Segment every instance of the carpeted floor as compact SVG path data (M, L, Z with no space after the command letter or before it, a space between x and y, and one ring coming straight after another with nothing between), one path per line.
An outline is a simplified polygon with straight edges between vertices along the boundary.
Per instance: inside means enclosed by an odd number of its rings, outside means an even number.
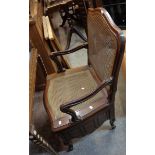
M125 155L126 148L125 139L125 118L117 118L116 125L118 127L114 130L109 130L110 128L109 123L108 121L93 133L85 137L84 137L76 142L75 142L74 146L74 150L70 152L61 152L60 155L96 155Z

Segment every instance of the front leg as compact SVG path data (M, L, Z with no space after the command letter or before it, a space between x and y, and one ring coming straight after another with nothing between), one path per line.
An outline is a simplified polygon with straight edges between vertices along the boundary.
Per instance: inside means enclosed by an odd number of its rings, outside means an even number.
M113 119L110 120L111 129L115 129L116 127L115 123L114 125L115 120Z
M67 152L69 152L73 150L73 145L71 140L64 140L64 143L67 147Z
M110 117L109 116L110 121L111 129L115 129L116 127L114 123L115 121L115 115L114 104L109 113Z
M67 153L68 152L69 152L73 150L73 144L69 144L68 147Z

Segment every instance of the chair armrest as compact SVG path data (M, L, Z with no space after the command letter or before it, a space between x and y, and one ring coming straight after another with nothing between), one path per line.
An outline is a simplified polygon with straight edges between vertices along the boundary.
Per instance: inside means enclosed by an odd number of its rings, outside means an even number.
M79 119L74 110L70 109L72 107L82 103L88 100L94 96L98 93L105 87L112 84L113 82L113 78L111 77L105 81L102 82L100 86L99 86L92 92L91 93L84 96L78 99L74 100L70 102L68 102L64 104L63 103L60 107L60 110L64 113L66 113L72 116L72 122L75 122L80 121L80 117Z
M62 66L62 65L59 61L57 57L57 56L61 56L75 52L83 48L88 48L88 43L86 42L87 43L83 43L83 44L71 49L66 50L62 51L59 51L53 52L49 54L50 58L54 61L58 69L58 74L60 72L64 72L65 71Z
M88 48L88 43L86 42L84 43L83 44L71 49L66 50L62 51L59 51L53 52L50 54L50 58L53 59L55 57L64 55L68 54L73 53L83 48Z

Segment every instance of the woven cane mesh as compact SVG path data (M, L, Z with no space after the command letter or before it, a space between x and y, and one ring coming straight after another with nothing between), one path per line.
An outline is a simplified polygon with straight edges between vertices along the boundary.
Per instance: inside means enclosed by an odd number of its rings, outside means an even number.
M88 11L88 16L87 20L88 24L88 34L89 52L89 59L91 63L101 79L104 80L110 77L112 73L114 62L116 54L117 45L117 41L115 36L108 24L104 16L101 15L101 13Z
M60 105L66 102L77 99L93 91L97 86L96 82L93 78L89 70L85 70L87 71L83 71L76 73L72 73L72 74L56 78L51 80L49 85L48 92L48 102L54 114L54 116L55 118L52 119L56 120L66 115L68 114L66 114L61 112L60 109ZM71 107L75 110L79 110L83 108L87 104L91 103L100 99L103 98L104 94L100 92L92 98L87 101L83 102L83 103L78 105L74 107Z

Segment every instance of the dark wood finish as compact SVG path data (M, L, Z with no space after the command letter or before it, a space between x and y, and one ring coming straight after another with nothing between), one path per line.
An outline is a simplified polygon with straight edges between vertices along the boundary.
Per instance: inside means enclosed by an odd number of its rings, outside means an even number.
M86 39L85 37L74 25L74 21L78 22L85 27L86 27L86 17L88 5L87 1L79 0L75 0L71 1L65 1L65 3L61 4L59 10L60 15L62 19L63 20L61 25L59 26L63 27L65 24L67 20L70 29L69 32L67 39L67 44L65 49L69 49L72 35L74 33L79 36L82 40L87 41L87 37Z
M122 29L126 29L126 0L100 0L102 4L100 6L104 7L109 13L116 24Z
M56 0L49 3L48 1L44 3L45 9L45 13L51 20L52 16L52 15L55 10L59 10L60 15L62 19L63 20L61 25L59 26L64 26L64 25L66 22L67 21L69 25L70 30L67 38L67 44L65 49L68 49L70 45L72 34L74 33L79 36L82 40L87 41L87 39L75 26L74 28L73 20L76 21L77 21L81 24L82 24L84 20L84 23L86 23L86 9L84 3L86 3L86 2L82 0L78 1L74 0ZM85 20L82 19L85 18ZM78 4L78 8L77 6Z
M86 43L88 42L84 43L74 48L62 51L56 52L54 52L50 54L51 58L54 57L60 56L68 54L70 54L79 50L83 48L88 48L88 43Z
M83 44L78 46L79 47L77 47L70 49L64 51L54 52L50 54L50 58L56 63L58 71L57 69L58 74L59 73L64 71L64 69L62 63L59 63L61 62L56 59L58 58L56 57L61 56L75 52L83 48L88 48L88 43L87 42Z
M101 6L102 6L102 4L100 0L72 0L72 4L71 2L68 2L62 5L62 7L60 7L60 16L61 16L63 21L61 25L62 26L64 26L65 22L68 21L68 23L71 27L73 24L72 20L74 20L80 24L80 25L84 27L87 32L87 12L88 8L95 8ZM83 39L83 36L79 35L77 30L76 32L75 30L75 33L77 33L77 35L78 35L84 40L87 40L85 38Z
M89 66L84 67L80 68L72 69L67 70L58 74L57 73L47 76L47 82L45 91L44 96L44 103L51 122L52 131L62 139L64 145L68 145L69 150L72 149L71 140L74 138L78 138L88 134L92 132L104 122L108 119L113 130L115 127L114 123L115 119L115 108L114 110L115 95L117 88L118 75L122 61L124 52L125 42L125 38L122 32L114 23L112 19L106 10L102 8L98 8L94 9L90 8L92 9L88 9L87 25L88 27L88 46L87 43L74 49L51 54L50 57L53 59L61 55L72 53L81 48L88 48ZM96 81L99 85L96 89L89 94L76 100L72 101L60 106L60 110L65 113L70 114L68 115L58 120L54 120L54 114L48 102L47 94L49 85L50 85L50 81L58 76L64 76L68 74L71 74L79 72L82 70L86 70L89 69L92 75ZM102 100L97 101L89 105L95 108L91 109L84 107L80 112L78 116L75 113L75 111L70 109L71 107L83 102L84 101L89 99L97 94L97 93L102 91L106 92L107 96L103 97ZM92 59L93 55L99 55L104 52L108 55L110 52L114 52L114 56L108 57L109 61L114 58L110 71L108 71L108 77L105 77L100 74L100 71L105 72L107 71L102 69L103 66L109 64L104 64L105 62L97 60ZM100 51L95 47L101 47ZM104 40L99 36L103 37L104 34ZM105 40L110 38L111 36L111 40ZM99 66L99 69L95 67L95 66ZM59 121L62 121L60 126ZM70 115L73 117L70 119ZM95 20L93 19L95 16Z
M53 12L54 11L58 9L60 9L61 6L64 5L69 2L72 3L72 0L56 0L51 3L47 2L49 1L47 0L48 1L44 0L44 11L46 15L50 16Z

